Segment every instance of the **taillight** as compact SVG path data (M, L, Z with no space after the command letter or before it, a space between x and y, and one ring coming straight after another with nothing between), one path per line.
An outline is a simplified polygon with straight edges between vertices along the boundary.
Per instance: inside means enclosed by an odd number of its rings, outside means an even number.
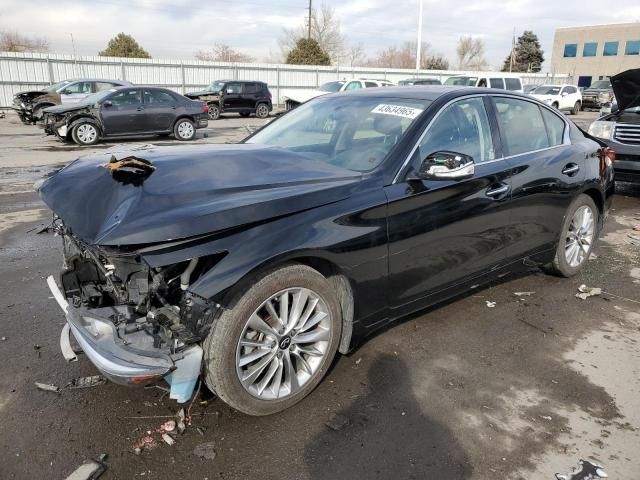
M201 107L203 112L208 112L209 110L209 109L208 105L202 105L202 107Z

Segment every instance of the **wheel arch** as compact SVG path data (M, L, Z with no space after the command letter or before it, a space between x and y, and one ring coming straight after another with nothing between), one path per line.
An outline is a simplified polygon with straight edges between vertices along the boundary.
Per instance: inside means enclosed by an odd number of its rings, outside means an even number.
M94 117L90 115L86 114L82 114L72 118L72 119L68 120L68 131L67 138L71 134L72 130L80 123L85 121L94 125L95 125L98 130L99 135L102 136L104 135L104 130L103 130L101 122Z
M348 353L351 341L353 330L355 303L354 289L349 278L340 266L324 256L319 252L295 252L273 258L254 266L243 274L241 278L225 291L216 296L221 304L226 308L233 308L234 301L249 288L256 278L264 275L271 271L293 264L300 264L308 266L317 271L325 277L335 291L340 305L342 317L342 331L338 351L344 354ZM215 266L211 270L211 274L215 276Z
M174 129L177 124L180 120L187 119L194 123L196 123L193 117L193 116L186 114L181 114L175 119L172 125L172 130Z
M590 187L583 191L582 193L590 197L594 202L598 208L601 217L604 213L605 203L603 194L600 190L596 188Z

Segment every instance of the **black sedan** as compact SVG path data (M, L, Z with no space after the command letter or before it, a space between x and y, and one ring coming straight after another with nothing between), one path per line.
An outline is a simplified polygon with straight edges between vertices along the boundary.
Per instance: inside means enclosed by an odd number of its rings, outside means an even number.
M118 383L139 385L164 378L171 386L171 397L183 403L191 397L202 371L202 379L224 402L249 415L265 415L285 409L308 395L324 376L337 352L347 353L368 336L404 316L459 295L508 273L522 271L536 264L553 274L569 277L582 270L607 216L613 189L612 153L603 143L588 136L557 111L527 96L493 89L418 87L374 89L318 97L274 121L238 145L212 145L136 151L117 159L106 155L80 159L46 180L39 189L44 202L55 212L54 227L64 240L65 267L57 282L50 276L47 283L68 319L61 340L63 355L73 359L69 331L99 370Z
M136 86L115 88L96 93L87 97L79 104L50 107L44 110L44 128L47 134L55 135L62 140L71 140L80 145L91 145L96 143L102 138L116 136L166 135L173 134L176 139L186 141L195 139L196 129L208 127L208 107L203 102L192 100L165 88Z

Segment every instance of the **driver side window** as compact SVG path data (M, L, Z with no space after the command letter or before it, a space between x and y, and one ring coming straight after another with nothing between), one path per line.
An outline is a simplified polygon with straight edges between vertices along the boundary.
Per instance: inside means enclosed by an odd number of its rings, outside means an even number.
M346 86L345 90L347 91L351 90L360 89L361 87L361 85L359 81L352 81Z
M111 102L113 107L130 107L139 105L141 102L140 90L135 89L133 90L129 90L121 91L113 95L108 98Z
M483 98L475 97L456 102L446 107L434 120L429 127L419 146L420 158L416 161L420 162L429 155L441 151L448 151L470 155L476 163L479 163L495 159L495 155L492 140L488 117L485 108Z

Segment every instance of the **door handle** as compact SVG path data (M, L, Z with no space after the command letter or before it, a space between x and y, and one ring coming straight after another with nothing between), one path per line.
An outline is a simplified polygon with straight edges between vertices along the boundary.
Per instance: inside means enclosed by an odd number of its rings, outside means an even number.
M143 111L144 109L145 108L141 106L136 109L138 111Z
M491 197L493 198L498 197L508 192L510 188L511 187L507 184L502 184L498 186L493 188L489 188L485 193L486 196Z
M563 168L562 173L569 176L572 176L577 173L580 169L578 165L574 163L569 163L571 164L568 164Z

